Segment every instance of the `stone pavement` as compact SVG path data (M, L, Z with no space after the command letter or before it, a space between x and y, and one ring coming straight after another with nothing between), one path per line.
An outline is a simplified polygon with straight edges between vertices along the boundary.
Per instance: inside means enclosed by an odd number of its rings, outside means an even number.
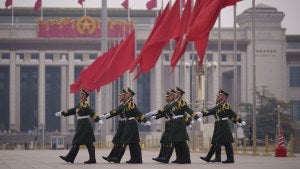
M198 157L206 155L202 153L191 153L192 164L164 164L158 163L152 160L152 157L156 157L159 153L155 151L142 150L143 158L143 164L127 164L124 162L130 159L128 148L120 164L109 163L102 159L101 156L107 156L110 150L96 150L97 164L83 164L84 161L88 159L88 153L86 149L81 149L78 154L74 164L66 163L59 158L59 155L66 155L69 150L0 150L0 169L80 169L114 169L118 168L127 169L175 169L182 169L183 167L186 169L231 169L235 168L242 169L300 169L300 155L296 153L296 157L285 157L263 156L235 155L235 163L231 164L213 163L206 163ZM222 154L222 160L226 159L225 154ZM171 160L175 160L174 152Z

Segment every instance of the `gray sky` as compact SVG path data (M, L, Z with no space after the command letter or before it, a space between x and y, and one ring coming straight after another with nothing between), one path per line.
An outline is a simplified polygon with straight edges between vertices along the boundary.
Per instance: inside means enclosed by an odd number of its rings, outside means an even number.
M256 0L256 5L262 3L276 8L280 11L284 12L285 16L282 23L282 27L286 28L287 34L296 34L300 35L300 24L298 20L299 12L297 11L300 6L300 0ZM80 8L81 7L77 2L77 0L43 0L43 7L76 7ZM228 7L222 10L222 18L221 22L223 27L233 27L233 7ZM250 8L252 5L252 0L243 0L237 4L237 16L241 13L246 9ZM37 0L13 0L14 6L17 7L33 7L36 1ZM146 9L146 5L145 5L148 0L129 0L130 6L133 9ZM85 0L85 7L97 7L101 8L102 0ZM125 0L107 0L108 8L122 8L121 3ZM0 8L5 8L5 0L0 0ZM158 2L158 9L162 5L161 0L157 0ZM163 0L163 5L165 6L169 0ZM173 3L176 0L172 0Z

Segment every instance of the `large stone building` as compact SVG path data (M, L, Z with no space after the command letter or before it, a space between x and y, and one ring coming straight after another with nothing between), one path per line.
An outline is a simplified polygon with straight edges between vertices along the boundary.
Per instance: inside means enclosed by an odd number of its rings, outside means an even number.
M231 94L230 102L236 105L243 103L253 103L253 72L255 72L256 88L267 86L269 91L279 100L292 103L291 116L295 122L295 136L299 138L300 104L300 38L296 35L286 35L285 30L281 25L285 13L266 5L260 4L255 7L255 64L253 64L252 9L247 9L236 18L238 23L236 57L234 57L234 28L222 28L220 33L221 41L221 52L218 51L218 30L214 28L211 32L205 58L204 76L198 75L194 65L197 56L194 48L191 44L171 75L170 72L170 59L174 43L165 47L155 67L149 73L142 75L137 81L132 81L134 74L127 73L116 82L101 88L100 93L93 93L90 99L91 104L96 111L102 114L107 112L118 104L117 92L122 88L129 86L137 91L136 101L140 109L144 112L161 108L164 104L164 95L167 90L176 86L182 86L186 91L185 99L196 109L213 103L219 88L223 88ZM63 134L71 134L74 130L74 117L60 119L54 116L55 112L74 106L79 100L77 95L69 94L69 85L73 83L81 70L91 64L96 58L102 54L101 47L101 37L41 37L38 33L38 25L39 14L28 8L14 8L14 15L12 19L10 10L0 9L0 130L10 130L25 132L35 127L49 131L59 130ZM133 10L130 15L135 24L136 31L137 53L140 51L152 28L157 13L153 11ZM43 13L43 21L49 21L50 28L54 20L64 22L66 18L78 20L82 18L82 9L44 8ZM103 127L96 126L95 132L103 136L112 134L115 130L116 120L106 122ZM108 9L108 19L127 20L127 11L117 9ZM98 9L87 9L87 15L91 16L93 20L100 20L102 12ZM163 130L163 121L158 121L150 128L144 128L141 130L154 132ZM107 45L110 47L120 40L119 36L108 37ZM212 62L220 63L216 67L210 66ZM237 75L235 88L234 76L235 72Z

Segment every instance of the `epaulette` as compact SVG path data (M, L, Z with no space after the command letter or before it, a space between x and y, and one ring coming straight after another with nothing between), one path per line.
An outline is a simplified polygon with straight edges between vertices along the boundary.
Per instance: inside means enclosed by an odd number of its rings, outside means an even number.
M84 101L80 103L80 107L83 108L85 108L89 106L88 102L86 101Z
M230 108L230 104L228 103L224 103L222 106L222 110L224 111L225 110L229 110Z
M184 100L180 100L178 104L178 106L180 109L186 105L187 104Z
M131 110L135 108L135 103L132 101L131 100L128 104L128 108Z

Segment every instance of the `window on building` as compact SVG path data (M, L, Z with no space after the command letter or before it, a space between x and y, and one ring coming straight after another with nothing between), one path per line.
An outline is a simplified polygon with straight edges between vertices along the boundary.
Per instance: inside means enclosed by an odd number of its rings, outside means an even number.
M300 66L291 66L289 70L289 79L290 87L300 87Z
M164 53L166 54L163 54L164 60L165 61L169 62L170 61L169 57L170 58L168 53Z
M3 59L9 59L10 57L10 53L3 53L1 54L2 58Z
M31 55L31 59L36 60L40 59L39 58L39 53L32 53Z
M213 61L213 55L212 54L208 54L206 55L207 59L206 57L207 61Z
M79 53L75 53L77 54L74 54L74 59L77 60L82 60L82 58L83 54Z
M48 60L53 60L53 53L46 53L45 55L45 59Z
M241 54L237 54L236 57L236 61L239 62L241 61Z
M91 55L90 53L89 59L94 60L97 58L97 54L96 53L92 53Z
M293 121L300 121L300 101L291 101L291 114Z
M226 54L221 54L221 60L222 62L226 62L227 61L227 57Z

